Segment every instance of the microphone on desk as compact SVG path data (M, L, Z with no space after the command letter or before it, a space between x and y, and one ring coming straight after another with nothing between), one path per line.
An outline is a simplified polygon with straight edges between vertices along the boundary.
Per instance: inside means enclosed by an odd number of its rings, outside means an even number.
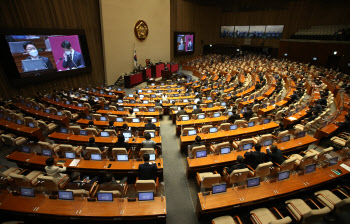
M62 57L59 57L59 61L57 63L56 61L56 66L62 59Z

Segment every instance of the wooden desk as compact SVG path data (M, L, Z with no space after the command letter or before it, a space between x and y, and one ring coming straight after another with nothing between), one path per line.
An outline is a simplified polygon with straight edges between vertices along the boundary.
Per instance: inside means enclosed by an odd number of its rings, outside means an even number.
M69 105L64 103L55 101L56 100L46 98L42 98L42 100L50 104L54 105L58 107L67 109L71 111L74 111L80 113L89 114L89 109L86 107L80 107L69 104Z
M69 125L69 121L68 117L64 116L60 116L49 113L45 113L44 111L40 110L36 110L19 103L17 103L13 105L25 113L30 115L34 117L46 120L53 121L56 123L58 123L62 124L66 127L70 126Z
M238 156L240 155L244 157L245 151L241 150L241 151L234 150L229 153L221 155L222 154L208 154L208 157L189 159L191 158L187 157L187 177L196 172L206 172L213 171L226 166L230 166L236 161ZM295 139L291 139L290 141L281 143L274 143L284 154L289 153L293 151L300 150L306 148L318 140L308 135L304 136L306 137ZM261 152L266 153L266 147L262 147Z
M105 144L114 146L113 145L118 141L118 137L106 137L88 136L76 135L69 133L71 134L67 134L55 132L51 134L48 137L58 142L69 142L70 144L77 145L83 145L87 143L90 137L95 137L96 144L104 146ZM140 146L145 138L140 137L136 137L134 142L130 137L128 144L135 145ZM161 137L159 136L154 137L156 138L152 138L157 144L161 144Z
M126 175L134 177L138 176L138 168L140 164L143 164L143 161L136 161L136 159L131 159L128 161L123 162L115 161L109 161L108 159L104 159L101 161L84 160L83 158L76 158L81 159L77 166L69 166L73 159L59 158L57 156L53 156L56 162L59 160L65 160L65 164L68 173L76 171L83 173L93 173L96 175L100 174L104 172L111 172L120 176ZM36 154L32 152L31 154L16 151L6 156L7 160L14 162L20 167L32 170L40 170L45 171L46 162L45 162L48 157ZM162 177L163 173L163 159L158 157L155 161L157 165L157 176ZM110 168L108 168L108 164L112 164Z
M338 165L333 165L335 166L324 168L316 168L316 172L303 175L299 173L290 176L289 180L280 181L260 182L260 186L251 188L228 188L226 193L205 196L201 193L198 193L198 200L197 212L198 216L208 213L211 213L224 210L228 210L241 207L248 206L254 203L265 202L270 199L273 199L279 197L283 197L291 194L295 194L302 191L311 189L312 188L329 182L349 174L350 173ZM333 169L340 169L343 173L338 176L331 171ZM349 159L345 164L350 165ZM340 160L337 164L341 164Z
M187 127L196 127L204 125L214 124L218 124L218 125L227 121L229 117L227 116L219 116L221 117L212 118L208 118L196 120L197 119L191 119L187 121L182 121L176 120L176 135L180 135L181 133L181 129Z
M263 115L267 114L273 110L275 109L275 107L276 105L282 107L288 103L288 101L284 100L282 100L278 102L275 105L275 106L268 106L265 108L259 109L258 111L258 115Z
M129 111L121 111L105 110L99 110L95 113L102 114L117 115L121 115L127 117L128 117ZM137 116L150 117L156 117L158 121L159 119L160 113L157 111L153 112L135 112L136 117Z
M20 196L14 196L5 190L2 190L3 197L0 204L0 209L3 212L25 215L36 216L45 218L49 217L59 219L76 219L89 221L94 220L98 221L129 220L140 220L153 219L165 222L166 216L166 198L156 197L155 196L154 201L142 202L134 201L136 202L128 202L126 198L114 198L114 202L88 202L86 198L76 197L74 201L64 200L52 200L42 194L37 194L35 198L28 198Z
M207 113L219 111L225 111L226 108L221 106L214 106L216 107L208 108L200 108L202 109L202 113ZM172 113L172 120L175 125L177 118L176 120L177 116L177 111L174 113ZM194 110L185 110L187 114L187 115L191 116L191 115L193 111ZM205 120L204 118L202 121ZM205 121L204 122L205 124Z
M339 126L333 123L331 123L322 128L319 128L317 129L315 134L314 137L318 139L319 142L322 138L330 136L333 133L339 128ZM345 120L345 115L349 114L348 113L348 111L342 111L340 115L333 121L336 122L344 122Z
M143 122L138 123L126 122L114 122L113 126L115 126L119 128L121 128L125 123L128 124L129 127L134 128L141 128L143 129L147 123ZM109 126L109 121L100 121L92 120L94 121L94 125L99 126L97 127L102 126L104 127ZM81 119L76 122L79 124L81 124L87 126L90 120L85 119ZM159 121L155 123L154 123L159 130L160 127L160 123Z
M0 127L12 133L18 133L23 136L25 136L31 138L36 138L40 141L45 141L45 138L40 128L34 128L28 127L24 125L20 125L16 123L10 122L6 120L2 119L0 119Z
M223 131L219 131L216 133L207 133L209 134L198 133L197 135L201 137L204 142L208 144L211 142L226 141L235 139L243 137L246 138L250 136L254 136L260 134L266 133L270 133L271 131L279 126L278 124L274 122L270 122L270 123L262 125L257 125L253 127L239 128L237 130ZM191 136L180 136L180 150L183 151L187 150L187 146L190 145L195 142L195 135Z

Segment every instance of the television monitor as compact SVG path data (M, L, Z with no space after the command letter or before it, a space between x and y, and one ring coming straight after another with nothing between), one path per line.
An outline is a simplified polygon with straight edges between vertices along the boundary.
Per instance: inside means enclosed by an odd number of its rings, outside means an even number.
M183 99L183 103L188 103L189 102L188 99Z
M118 99L117 102L118 103L123 103L123 100L122 99Z
M247 97L242 100L245 102L249 99Z
M65 152L65 158L70 159L75 159L76 158L76 154L73 152Z
M193 109L197 109L197 105L193 105Z
M134 100L130 100L129 103L131 104L135 104L137 102Z
M60 132L66 134L68 134L68 129L66 128L60 128Z
M146 191L144 192L138 192L138 201L153 201L154 199L154 192L152 191Z
M141 88L139 91L138 89L138 93L141 93L142 92Z
M129 98L133 98L135 96L133 94L129 94L128 96Z
M110 132L102 131L101 132L101 137L109 137L110 136L109 133Z
M262 107L264 109L268 108L267 107L267 104L263 104Z
M247 181L247 187L249 188L253 187L260 186L260 177L255 177L251 178L248 178Z
M152 99L153 98L156 98L156 95L155 94L151 94Z
M155 108L151 107L149 107L148 110L148 112L155 112Z
M34 109L38 111L39 110L41 109L37 106L35 106Z
M249 97L250 100L254 99L254 95L253 95Z
M35 193L34 188L26 188L22 187L20 188L21 194L21 196L26 197L35 197Z
M330 159L329 160L329 166L332 166L337 164L338 162L338 157L334 157Z
M226 154L230 153L230 148L228 147L224 147L220 149L220 154Z
M140 119L138 118L133 118L132 121L134 123L140 123Z
M182 55L189 54L193 54L195 49L195 33L193 32L174 32L174 49L175 55Z
M143 103L144 104L149 104L149 101L148 100L144 100Z
M271 122L271 119L267 118L263 120L263 124L267 124Z
M198 119L205 119L205 115L203 114L199 114L197 118Z
M179 97L179 94L174 94L174 97Z
M226 102L221 102L221 106L226 106Z
M119 117L117 117L116 120L116 122L123 122L123 118Z
M290 171L288 170L289 171L278 172L278 181L280 181L284 180L289 179L290 175Z
M117 161L129 161L128 154L117 154Z
M157 118L152 118L151 121L152 123L156 123L157 122Z
M218 131L217 127L213 127L209 129L209 133L216 133Z
M104 108L104 110L110 110L110 107L107 105L105 105Z
M212 194L215 194L222 193L226 192L226 183L219 183L221 184L216 184L212 185Z
M300 131L298 134L299 139L300 138L305 137L306 133L305 131Z
M290 141L290 135L285 135L287 136L283 136L281 141L284 142Z
M307 165L305 168L305 173L308 174L316 171L316 163L312 163L314 164Z
M267 139L269 140L265 140L263 144L263 146L268 146L272 145L273 141L272 139Z
M237 129L237 125L230 125L230 130L236 130Z
M93 153L91 155L91 160L96 161L101 161L102 159L102 158L101 154L97 154Z
M22 146L21 149L22 152L26 153L30 153L31 152L31 148L27 146Z
M208 97L205 99L209 100L212 100L212 97Z
M228 111L227 115L230 116L234 115L233 114L233 112L232 111Z
M107 121L107 117L105 117L101 116L100 119L100 121Z
M252 143L247 143L249 144L244 144L243 147L244 152L245 151L251 149L252 149Z
M65 102L67 103L65 104L70 105L70 102L68 101Z
M43 149L42 152L43 156L51 157L52 155L52 151L48 149Z
M212 108L213 107L213 103L209 103L208 106L208 108Z
M150 134L151 138L154 138L155 136L155 132L147 132Z
M95 101L99 101L99 97L95 97Z
M133 108L133 112L139 112L140 111L139 108L135 107Z
M59 102L61 100L58 98L56 98L56 102Z
M63 200L74 200L73 193L72 191L58 191L58 199Z
M102 202L113 202L113 193L107 193L97 192L97 201Z
M156 159L156 154L155 153L151 153L149 154L150 158L149 160L151 161L155 161Z
M6 117L7 121L10 121L11 123L12 119L11 117L10 117Z
M124 111L124 107L118 107L117 110L120 111Z
M126 142L127 141L129 140L130 137L131 139L132 135L131 131L124 131L123 134Z
M117 91L122 91L122 89L120 88L118 88Z
M63 115L61 111L58 111L57 114L58 116L62 116Z
M51 113L50 109L45 109L46 114L47 113Z
M220 112L215 112L213 115L214 118L219 117L220 117Z
M273 100L269 103L272 105L276 104L275 103L275 100Z
M255 122L248 122L248 127L252 127L255 126Z
M23 125L23 121L22 120L18 120L15 122L19 125Z
M195 130L189 130L188 132L188 136L192 136L197 134L197 131Z
M200 151L196 151L196 158L200 158L208 156L207 155L207 151L205 150L198 150Z
M86 119L88 120L92 120L92 116L90 115L86 115Z

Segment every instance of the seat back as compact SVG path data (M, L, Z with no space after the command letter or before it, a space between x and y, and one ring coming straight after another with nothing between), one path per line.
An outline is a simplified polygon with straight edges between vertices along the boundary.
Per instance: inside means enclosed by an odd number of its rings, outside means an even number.
M230 125L232 124L228 123L224 123L220 124L220 125L218 129L224 131L229 131L230 129Z
M325 148L318 154L317 159L318 161L322 161L326 159L326 154L331 153L329 152L333 151L334 148L332 147L327 147L329 148Z
M45 189L46 190L51 192L54 191L58 191L58 190L63 188L69 181L69 179L70 179L68 175L62 175L64 176L60 179L57 179L52 176L48 176L40 175L39 174L38 179L41 183L41 187L42 185Z
M49 130L48 126L47 125L44 121L38 120L38 125L41 130L45 132L48 132Z
M236 184L237 183L241 183L246 181L250 172L248 168L243 168L245 169L240 169L234 170L230 173L230 177L229 181L230 185Z
M209 129L213 127L212 125L203 125L201 129L201 133L206 133L204 134L209 133Z
M86 154L89 156L92 154L101 154L101 150L97 147L86 147L85 150L86 150Z
M147 120L152 120L153 117L144 117L144 122L147 123L149 121Z
M109 136L114 137L112 136L117 136L117 134L115 130L109 129L105 129L104 131L109 133Z
M246 123L245 124L245 120L237 120L234 122L235 126L236 124L238 128L244 127Z
M243 150L244 145L247 144L251 143L253 147L254 145L254 139L252 138L247 138L249 139L244 139L239 142L238 147L237 149L239 150Z
M279 172L290 170L290 171L294 170L294 164L296 160L296 158L289 158L291 159L286 159L281 165L280 163L280 167Z
M273 163L272 162L268 162L266 163L262 163L257 166L255 170L255 176L258 177L265 177L269 175L270 175L271 169L273 167Z
M140 152L139 154L142 159L143 155L144 154L154 154L155 152L156 151L152 148L142 148L141 147Z
M204 177L202 181L202 186L206 189L212 188L212 185L215 184L219 184L221 181L221 175L219 174L213 174L212 176L208 177Z
M88 136L89 135L98 135L98 131L94 128L86 128Z
M136 189L136 192L149 191L154 191L152 192L156 193L156 184L154 180L137 180L135 185Z
M112 152L113 158L116 158L116 155L121 154L128 154L127 149L125 148L112 148Z
M3 134L1 136L3 140L5 145L11 146L15 146L16 145L15 141L12 137L11 135Z
M302 169L306 166L311 164L314 163L314 157L318 154L314 153L307 153L302 159L299 164L298 167L298 169Z
M191 130L195 130L195 128L191 127L187 127L188 128L184 128L182 131L182 136L187 136L188 135L188 131Z
M249 122L254 122L255 125L259 124L258 123L259 118L257 117L253 117L251 118L250 118Z
M75 150L74 150L72 145L64 144L63 144L59 145L59 146L61 153L70 152L75 152Z
M275 120L281 120L282 119L283 111L281 110L277 112L275 118Z
M223 142L215 145L213 145L214 150L215 148L215 152L220 152L221 148L228 147L230 147L230 143L228 142Z
M206 150L206 146L204 145L200 145L202 146L197 146L192 148L192 155L195 156L197 151L199 151Z
M70 131L75 135L79 135L80 134L80 130L81 130L80 126L70 126L69 128L69 132Z
M101 117L101 114L93 114L92 116L94 120L95 120L99 121Z
M265 134L261 136L258 141L259 144L263 145L264 142L271 139L273 140L273 135L271 134Z
M277 142L281 142L282 138L290 133L289 132L288 130L285 131L283 131L278 134L277 138Z
M254 104L253 108L252 106L252 111L255 113L257 113L259 109L260 104Z

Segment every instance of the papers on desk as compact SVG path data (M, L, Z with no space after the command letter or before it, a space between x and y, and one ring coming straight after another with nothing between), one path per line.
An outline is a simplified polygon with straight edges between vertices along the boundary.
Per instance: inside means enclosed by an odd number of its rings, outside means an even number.
M70 164L69 166L73 166L76 167L80 161L80 159L74 159Z
M297 118L290 116L292 117L287 118L292 121L297 120Z
M349 172L350 172L350 167L343 163L343 164L340 165L340 166Z

